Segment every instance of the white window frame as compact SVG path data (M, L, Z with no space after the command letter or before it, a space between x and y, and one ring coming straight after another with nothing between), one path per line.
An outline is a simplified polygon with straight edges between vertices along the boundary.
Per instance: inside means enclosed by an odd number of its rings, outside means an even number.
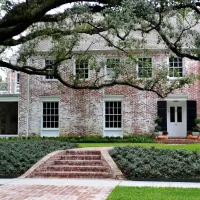
M18 71L15 72L15 76L14 89L16 94L20 93L19 92L20 86L20 72ZM18 82L18 78L19 76L19 80Z
M53 77L54 78L47 78L47 76L52 76L50 75L46 75L44 76L43 77L43 81L59 81L57 79ZM46 66L46 62L47 60L52 61L54 60L50 58L46 58L48 59L44 59L44 64L43 62L44 68ZM51 71L51 69L48 70Z
M171 76L168 74L168 77L169 79L179 79L179 78L183 78L184 77L184 58L182 58L182 76L179 77ZM170 60L170 57L168 57L168 59L167 59L168 73L169 73L169 70L170 70L170 62L169 61ZM181 57L174 57L174 58L181 58ZM173 56L172 56L173 57Z
M40 98L41 102L41 130L59 130L60 124L60 97L55 96L51 97L53 96L44 96L46 97L42 97ZM58 102L58 113L59 119L58 124L58 128L44 128L43 125L43 103L46 102Z
M123 130L123 101L124 95L107 95L103 96L103 105L104 103L103 108L103 126L104 130L121 130L119 131ZM108 128L105 126L106 118L105 120L106 114L106 102L118 102L120 101L121 103L121 128Z
M107 69L110 69L111 73L115 74L115 72L111 69L113 68L108 68L107 63L108 60L119 60L119 64L121 61L121 59L119 58L113 57L110 57L106 58L106 63L104 68L105 80L113 80L113 79L108 73ZM121 75L120 73L116 79L118 80L121 79Z
M76 63L78 59L74 59L74 63L73 72L76 80L76 75L77 65L76 67L77 64ZM88 60L88 69L87 67L88 71L88 78L85 79L81 78L77 80L86 80L86 81L90 80L90 72L89 59ZM84 69L86 69L85 67ZM85 76L85 75L84 74L84 76Z
M137 79L152 79L154 74L153 73L153 57L142 57L138 58L138 62L139 60L140 59L151 59L151 64L152 72L151 77L139 77L139 61L137 64L137 68L136 66L137 72Z

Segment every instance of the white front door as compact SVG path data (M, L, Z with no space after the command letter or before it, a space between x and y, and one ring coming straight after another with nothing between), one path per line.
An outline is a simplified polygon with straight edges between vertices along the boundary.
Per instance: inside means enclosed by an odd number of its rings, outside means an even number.
M186 137L187 134L185 133L187 132L186 127L187 127L186 120L186 101L168 101L167 104L167 126L168 136L171 137Z

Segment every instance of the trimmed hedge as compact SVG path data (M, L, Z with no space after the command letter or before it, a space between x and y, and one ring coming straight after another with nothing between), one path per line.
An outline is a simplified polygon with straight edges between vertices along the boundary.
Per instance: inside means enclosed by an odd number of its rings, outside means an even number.
M138 143L154 143L154 136L150 135L146 135L130 136L126 136L122 138L118 137L109 137L95 136L91 136L87 135L89 136L80 136L54 137L49 138L34 137L30 137L26 138L26 137L19 138L15 137L6 139L10 141L27 140L41 140L46 139L59 141L77 143L119 143L131 143L129 142ZM0 139L0 141L5 141L5 139Z
M54 151L68 149L78 147L76 146L78 145L69 143L57 141L49 140L26 140L22 141L15 141L11 142L8 141L0 142L0 176L18 176L22 174L26 171L34 164L43 157L48 154Z
M131 180L134 180L138 178L144 178L179 179L200 179L200 153L194 151L190 152L186 150L176 150L158 149L153 147L149 148L135 146L133 147L127 146L125 147L115 147L110 153L110 154L118 166L127 178Z

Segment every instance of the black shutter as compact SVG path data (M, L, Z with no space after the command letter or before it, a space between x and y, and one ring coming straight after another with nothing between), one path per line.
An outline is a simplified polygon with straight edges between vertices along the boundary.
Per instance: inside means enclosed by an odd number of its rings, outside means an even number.
M167 131L167 102L165 101L157 101L157 116L161 117L162 119L161 123L157 124L162 127L162 131Z
M197 102L194 100L188 100L187 103L187 131L192 131L192 126L193 128L196 124L195 123L195 119L197 116Z

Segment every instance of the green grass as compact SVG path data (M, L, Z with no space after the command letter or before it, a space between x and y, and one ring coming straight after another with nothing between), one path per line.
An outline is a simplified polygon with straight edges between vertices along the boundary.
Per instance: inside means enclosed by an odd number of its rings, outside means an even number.
M190 151L199 151L200 153L200 144L191 144L175 145L171 145L156 143L78 143L79 147L83 148L84 147L101 147L118 146L135 146L152 147L168 149L184 149Z
M167 188L139 187L127 187L117 186L112 192L107 199L108 200L199 200L200 196L200 189L192 188Z

